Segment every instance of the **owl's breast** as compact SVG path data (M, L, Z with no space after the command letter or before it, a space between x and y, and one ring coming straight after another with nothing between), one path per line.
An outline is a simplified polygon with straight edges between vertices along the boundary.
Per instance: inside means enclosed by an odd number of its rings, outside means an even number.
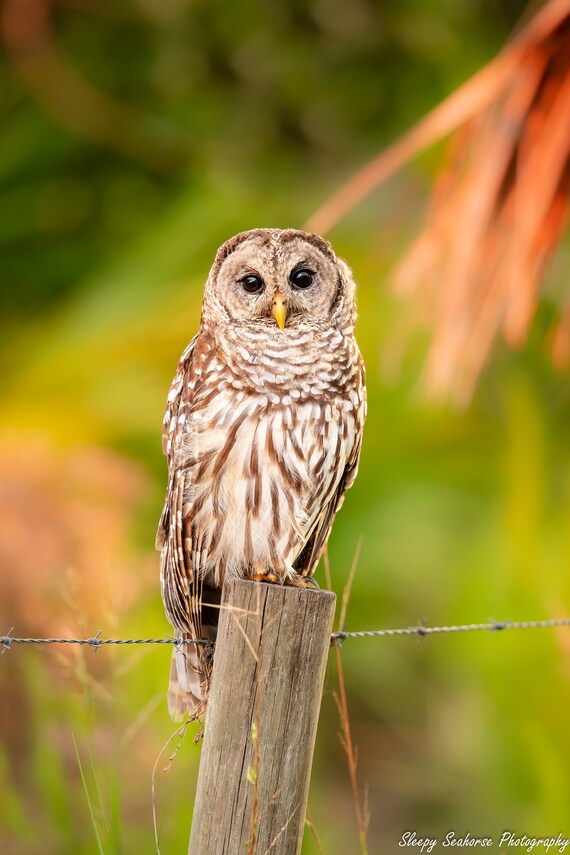
M185 425L176 454L179 466L186 471L184 512L184 526L191 548L198 539L201 545L201 574L215 584L221 584L224 575L243 576L258 565L269 566L283 574L293 573L293 564L305 545L317 518L335 490L354 445L357 428L356 410L349 395L325 400L282 394L274 402L269 395L236 389L229 385L218 389L202 408L195 408Z
M221 379L222 388L226 385L237 391L245 391L267 399L270 404L295 405L301 402L332 401L344 398L351 387L360 365L360 356L354 337L345 335L333 327L287 329L270 336L266 328L245 328L219 330L217 340L217 362L224 367Z

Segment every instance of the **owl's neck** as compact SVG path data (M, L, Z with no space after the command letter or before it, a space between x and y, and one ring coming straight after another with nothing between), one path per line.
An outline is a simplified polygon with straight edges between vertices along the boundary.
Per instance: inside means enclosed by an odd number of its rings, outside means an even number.
M275 327L252 323L219 325L213 333L217 357L232 376L232 386L261 394L272 393L279 395L292 394L294 398L328 398L341 394L347 382L359 369L360 356L354 337L331 326L314 327L300 325L279 330Z

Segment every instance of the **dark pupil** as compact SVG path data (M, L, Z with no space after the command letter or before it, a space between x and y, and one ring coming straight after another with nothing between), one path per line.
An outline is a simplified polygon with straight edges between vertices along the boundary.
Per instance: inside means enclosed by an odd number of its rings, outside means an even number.
M313 272L307 269L301 269L294 271L291 275L291 282L296 288L303 289L310 287L313 284L314 276Z
M249 293L255 293L260 291L263 287L263 281L260 276L254 275L248 275L242 279L242 285L245 291Z

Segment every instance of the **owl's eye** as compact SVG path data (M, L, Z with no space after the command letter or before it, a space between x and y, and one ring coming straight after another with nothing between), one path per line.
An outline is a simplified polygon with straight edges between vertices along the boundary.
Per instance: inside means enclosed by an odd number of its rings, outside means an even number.
M310 270L306 268L300 268L293 271L290 275L290 281L293 287L297 289L308 289L313 283L316 275Z
M257 275L252 274L246 276L241 280L241 284L244 290L248 293L259 293L264 287L264 283L262 278Z

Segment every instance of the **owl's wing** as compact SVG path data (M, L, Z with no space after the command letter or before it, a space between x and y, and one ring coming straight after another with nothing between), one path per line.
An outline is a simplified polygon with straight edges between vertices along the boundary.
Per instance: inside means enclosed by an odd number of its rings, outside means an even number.
M196 473L192 471L196 464L191 454L185 454L181 441L185 434L185 426L192 416L193 394L196 378L194 367L195 352L198 339L196 334L182 355L175 377L170 388L163 425L163 450L168 460L169 479L164 507L158 527L156 545L161 551L161 578L162 596L168 618L175 628L177 637L206 639L206 645L189 643L174 650L168 696L169 711L175 720L181 720L187 713L193 719L202 714L205 708L220 598L219 592L204 585L200 577L200 564L203 553L202 542L192 522L188 501L188 487Z
M315 571L331 531L335 516L343 503L346 492L353 484L357 474L363 434L359 431L349 459L346 464L335 492L329 501L323 507L316 521L312 531L302 551L294 564L294 568L301 576L312 576Z
M189 343L180 358L176 373L169 390L162 429L162 446L163 452L168 458L168 462L170 467L174 451L174 441L179 431L179 417L185 413L190 403L185 382L191 374L193 369L193 356L199 333L197 333Z
M177 629L193 631L191 613L194 609L191 604L194 573L194 569L189 558L192 551L185 542L191 534L184 531L185 514L184 503L185 487L189 469L178 463L176 454L184 423L188 415L191 404L187 380L192 376L194 350L198 336L195 336L183 353L169 391L163 424L162 445L168 460L169 479L164 507L159 523L156 539L156 546L161 552L161 573L162 595L169 618Z

